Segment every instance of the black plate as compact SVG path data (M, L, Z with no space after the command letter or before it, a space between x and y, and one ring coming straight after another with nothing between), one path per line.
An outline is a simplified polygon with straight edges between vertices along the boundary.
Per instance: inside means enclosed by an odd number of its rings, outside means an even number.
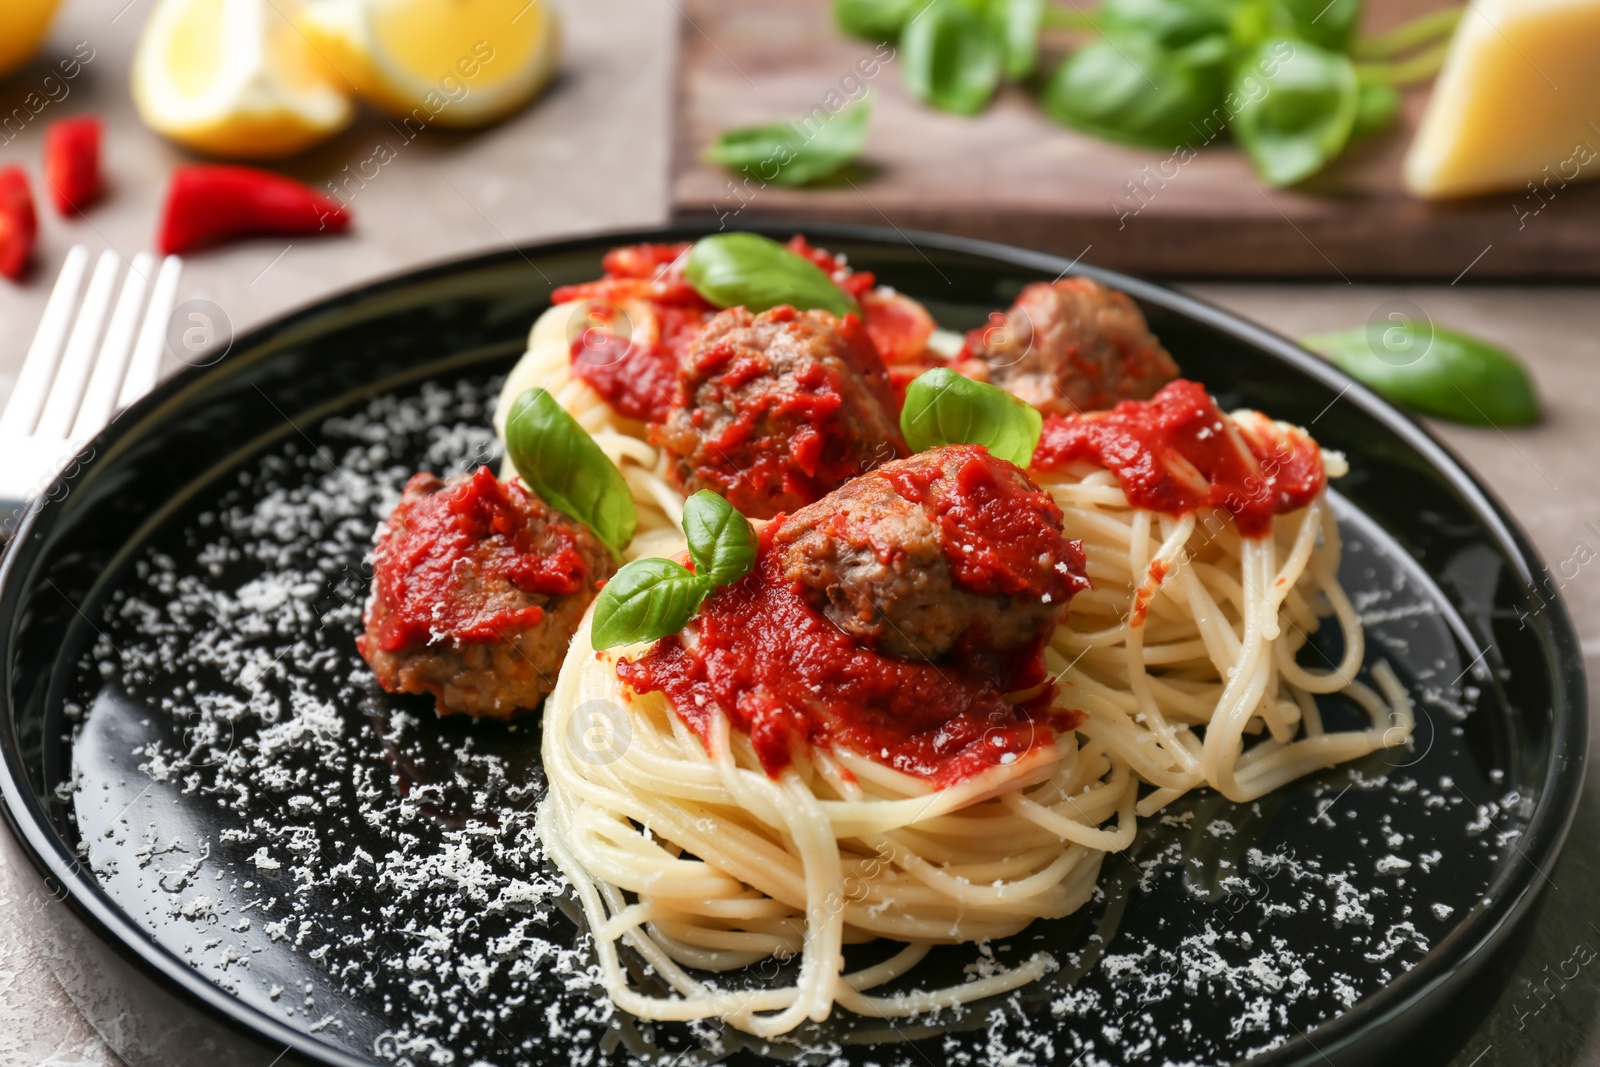
M554 285L596 277L600 254L617 243L696 236L655 232L572 241L441 266L342 295L241 338L223 361L170 379L102 434L22 529L0 572L0 614L7 636L0 720L6 814L38 883L26 888L62 984L130 1062L526 1062L651 1061L688 1064L729 1056L893 1064L1016 1062L1373 1063L1464 988L1532 907L1574 809L1585 748L1584 686L1576 641L1524 535L1450 455L1408 419L1290 343L1195 300L1131 279L1070 267L1133 293L1180 364L1221 398L1303 425L1352 460L1336 496L1348 544L1343 576L1366 615L1374 655L1388 659L1419 701L1416 745L1315 776L1249 806L1197 794L1148 825L1135 854L1107 860L1100 898L1079 914L982 950L1001 962L1048 949L1062 968L1043 982L967 1013L890 1025L841 1019L805 1034L813 1049L765 1048L713 1028L649 1027L617 1016L588 980L584 940L530 829L541 786L536 722L509 727L436 719L425 702L376 693L354 649L369 533L413 468L458 469L492 457L492 396ZM942 237L808 226L819 242L926 302L946 327L976 327L1028 282L1070 269L1052 257ZM945 949L930 966L951 978L986 962L975 949Z

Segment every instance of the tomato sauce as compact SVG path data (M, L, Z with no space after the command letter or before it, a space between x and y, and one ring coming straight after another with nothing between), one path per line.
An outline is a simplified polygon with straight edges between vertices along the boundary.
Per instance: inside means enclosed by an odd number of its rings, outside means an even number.
M1031 646L1001 656L988 650L942 665L891 658L867 648L837 628L781 575L773 544L781 517L763 531L758 565L743 579L714 593L684 634L665 637L637 659L618 663L617 676L636 692L663 691L682 720L706 742L714 712L726 714L732 727L747 733L765 770L774 776L791 764L796 746L817 745L849 749L942 788L994 766L1009 764L1081 723L1081 714L1051 708L1054 686L1046 685L1024 703L1012 704L1005 694L1039 687L1046 677L1043 660L1044 635Z
M683 244L644 244L613 249L603 259L604 277L596 281L556 288L551 297L554 303L586 301L585 321L571 333L570 350L572 374L590 385L623 417L660 422L670 414L676 395L677 370L701 328L718 309L702 298L683 277L682 262L690 246Z
M1064 603L1075 593L1089 588L1080 544L1061 537L1062 514L1048 493L1027 485L1014 476L1015 469L974 444L946 446L941 453L958 466L951 486L944 464L930 464L917 468L891 468L881 472L902 499L925 506L941 530L941 543L956 582L973 592L988 595L1017 595ZM1057 557L1054 566L1040 568L1041 551Z
M504 631L537 625L544 615L537 605L513 610L489 610L485 588L504 582L529 593L557 595L577 592L588 569L569 530L553 523L542 535L542 547L533 544L526 520L531 498L519 482L502 483L487 466L478 468L472 478L449 489L402 502L388 520L388 534L374 549L374 580L378 596L391 608L376 634L382 650L391 652L445 638L458 642L501 641ZM432 474L418 474L411 480L432 479Z
M1296 431L1264 439L1221 412L1202 385L1181 378L1165 386L1149 401L1123 401L1109 411L1046 419L1042 438L1033 458L1034 468L1047 472L1079 459L1091 461L1116 475L1131 505L1170 514L1184 514L1204 508L1223 509L1233 516L1243 536L1258 538L1270 535L1273 517L1305 507L1324 489L1326 477L1319 448L1309 437Z

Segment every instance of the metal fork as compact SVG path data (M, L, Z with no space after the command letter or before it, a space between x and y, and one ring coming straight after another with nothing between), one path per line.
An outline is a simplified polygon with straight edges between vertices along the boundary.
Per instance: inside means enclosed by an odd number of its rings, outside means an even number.
M118 413L155 385L181 269L181 260L169 255L157 266L154 255L142 252L134 258L113 309L112 297L121 257L111 250L102 253L84 290L90 252L80 244L68 253L11 395L0 417L0 516L13 516L48 489L57 473L74 462L87 462L79 450Z

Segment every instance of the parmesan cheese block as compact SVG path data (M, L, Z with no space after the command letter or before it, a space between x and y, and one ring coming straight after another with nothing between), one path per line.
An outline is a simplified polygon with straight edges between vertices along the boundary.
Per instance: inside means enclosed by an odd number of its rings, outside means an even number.
M1600 173L1600 0L1477 0L1467 6L1431 101L1405 163L1405 183L1418 196L1438 198L1526 188L1530 182L1556 188Z

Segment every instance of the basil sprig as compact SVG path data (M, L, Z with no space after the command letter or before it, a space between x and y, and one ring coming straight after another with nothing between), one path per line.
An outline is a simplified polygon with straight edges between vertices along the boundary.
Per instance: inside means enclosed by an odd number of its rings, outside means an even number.
M743 306L755 314L780 305L794 306L797 310L822 309L839 316L861 310L855 300L836 285L819 266L768 237L736 231L704 237L693 245L683 273L692 287L709 302L720 307Z
M755 536L749 523L726 499L703 489L685 501L683 525L694 570L668 559L648 558L625 564L607 584L596 601L591 634L593 647L598 650L658 639L680 631L717 587L737 581L750 571L756 560Z
M1306 337L1302 344L1330 356L1341 369L1385 397L1425 414L1470 425L1506 427L1537 423L1541 414L1537 391L1525 367L1512 353L1494 344L1451 329L1407 321L1381 330L1371 326Z
M907 87L915 97L942 109L967 114L983 109L1006 80L1040 92L1043 107L1056 121L1102 138L1164 149L1186 164L1196 150L1233 136L1266 181L1282 186L1303 180L1337 158L1353 140L1392 125L1399 109L1394 87L1429 78L1438 70L1460 11L1430 13L1375 38L1357 39L1365 0L1105 0L1088 12L1050 0L834 0L835 21L843 30L875 40L898 39ZM1041 33L1047 28L1089 34L1048 77L1034 79Z
M1234 89L1245 101L1232 120L1231 130L1263 178L1273 185L1286 186L1299 182L1319 170L1342 151L1352 137L1362 92L1350 57L1304 41L1293 41L1285 38L1263 42L1247 62L1240 65ZM1252 86L1265 86L1254 98L1245 95Z
M522 481L550 506L589 527L603 544L618 558L635 533L637 518L631 492L620 472L589 435L543 388L535 387L523 392L513 403L505 428L505 441L509 457Z
M729 130L720 135L706 152L704 158L780 186L797 187L825 179L840 171L860 154L865 144L870 111L870 99L864 98L817 123L811 115L790 120Z
M1169 148L1195 138L1208 120L1229 75L1229 48L1225 38L1214 34L1180 46L1169 46L1152 37L1134 36L1119 41L1110 37L1090 44L1075 53L1057 69L1046 88L1043 101L1047 113L1058 122L1105 139L1158 148Z
M992 455L1027 468L1042 434L1042 417L1036 409L1007 391L965 377L945 368L936 368L921 375L908 386L901 416L901 431L914 453L941 445L967 443L984 445Z

